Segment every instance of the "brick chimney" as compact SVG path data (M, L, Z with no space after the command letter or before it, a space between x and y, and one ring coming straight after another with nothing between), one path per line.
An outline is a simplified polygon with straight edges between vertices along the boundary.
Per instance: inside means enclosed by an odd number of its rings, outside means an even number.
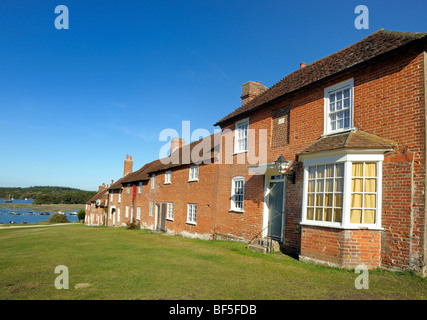
M261 84L261 82L256 82L250 81L244 84L243 85L242 95L241 97L242 101L242 105L244 105L248 102L252 100L266 90L267 90L267 87Z
M300 64L300 69L304 68L306 65L306 64L307 63L303 62L301 63Z
M124 162L124 169L123 176L124 176L132 172L133 170L133 163L132 156L127 155L126 158L126 160Z
M175 137L171 139L171 151L170 149L171 154L177 149L183 147L185 144L185 140L181 138Z
M104 185L106 184L104 182L103 184L99 186L99 191L98 189L99 192L107 188L109 186Z

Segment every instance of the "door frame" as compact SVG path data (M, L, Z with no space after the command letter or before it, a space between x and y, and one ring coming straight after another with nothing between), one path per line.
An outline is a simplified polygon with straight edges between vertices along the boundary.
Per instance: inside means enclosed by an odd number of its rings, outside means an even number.
M154 203L155 207L155 231L159 231L160 224L159 221L160 205L158 203Z
M264 195L263 218L263 227L262 236L263 238L267 237L268 233L269 205L269 186L272 181L283 182L283 192L282 213L282 221L280 237L280 241L282 242L284 237L285 212L286 192L286 176L283 174L281 179L272 180L271 177L280 175L281 174L269 173L264 174Z

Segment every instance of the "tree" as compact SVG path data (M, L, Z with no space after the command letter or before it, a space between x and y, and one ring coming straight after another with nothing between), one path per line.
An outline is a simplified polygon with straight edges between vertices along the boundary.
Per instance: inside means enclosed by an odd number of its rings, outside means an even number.
M77 216L79 220L80 221L85 219L85 211L84 209L80 209L77 214Z
M49 222L52 223L69 223L69 222L65 214L59 213L55 213L49 218Z

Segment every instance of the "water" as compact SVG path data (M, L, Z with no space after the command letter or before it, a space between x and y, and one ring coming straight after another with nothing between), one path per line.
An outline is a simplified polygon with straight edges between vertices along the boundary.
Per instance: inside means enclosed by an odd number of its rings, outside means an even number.
M36 211L29 208L25 208L17 209L6 207L0 207L0 224L10 224L12 221L17 224L21 224L25 223L31 224L38 223L42 221L48 221L52 214L56 212L49 212L48 211L49 215L42 215L43 211ZM69 211L63 212L67 218L70 222L78 221L77 215L71 215L70 213L79 211L74 209L73 211ZM34 200L14 200L10 203L11 207L15 204L20 203L32 203ZM5 203L4 199L0 199L0 203Z
M12 203L7 203L10 204L18 204L33 203L34 200L27 200L15 199L17 200L13 200ZM0 204L6 203L5 200L7 199L0 199Z

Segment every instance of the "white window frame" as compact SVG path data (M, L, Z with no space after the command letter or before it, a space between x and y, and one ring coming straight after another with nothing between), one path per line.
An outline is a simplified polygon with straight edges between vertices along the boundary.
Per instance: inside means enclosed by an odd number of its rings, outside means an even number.
M354 79L352 78L327 88L324 91L324 135L334 134L336 133L348 131L353 129L354 123L353 125L354 105ZM330 110L330 95L336 92L341 91L348 88L350 90L349 95L349 128L344 128L332 130L331 125L330 115L332 112ZM332 113L337 113L336 111Z
M172 203L168 202L167 205L167 212L166 219L169 220L173 221L174 219L174 203Z
M171 173L173 172L169 171L166 171L165 174L165 179L164 184L171 184Z
M189 203L188 205L187 203L187 219L186 223L189 224L196 225L197 213L197 204L193 203Z
M243 153L248 151L249 141L249 118L245 118L235 123L234 148L234 154ZM240 148L239 145L239 141L242 140L239 136L243 126L246 126L246 148Z
M245 178L242 176L238 176L240 177L235 177L232 179L231 192L231 196L230 211L240 212L244 212L244 203L245 183ZM243 188L242 186L243 192L241 195L243 198L241 202L242 202L242 207L236 206L236 192L235 183L238 182L242 182L243 184Z
M187 181L199 181L199 166L191 166L189 169L189 180Z
M382 165L384 158L384 150L371 150L364 152L357 150L344 150L342 151L337 151L325 152L318 155L313 154L309 155L300 156L300 160L304 162L303 187L302 210L301 225L307 225L329 227L345 229L361 229L384 230L381 226L382 210ZM308 169L310 166L327 164L334 164L336 163L344 163L343 207L342 208L342 222L316 221L307 219L308 181ZM373 162L377 163L377 186L376 209L375 224L362 224L350 223L351 197L352 165L353 161L354 163L367 162Z
M139 183L139 188L138 193L141 194L142 192L142 186L143 184L141 180Z
M136 218L137 220L141 220L141 207L137 207L137 213Z
M126 193L129 194L130 194L130 190L131 184L129 183L128 182L127 187Z
M118 203L121 203L122 189L120 189L118 195Z
M125 211L125 217L128 218L129 218L129 206L126 206Z
M154 216L154 202L150 202L149 205L149 216L152 217Z
M121 219L120 208L119 206L117 209L117 220L119 223Z
M110 202L112 203L114 199L113 195L114 193L115 192L111 191L110 196Z
M151 189L155 189L155 179L156 175L154 174L152 174L151 179Z

